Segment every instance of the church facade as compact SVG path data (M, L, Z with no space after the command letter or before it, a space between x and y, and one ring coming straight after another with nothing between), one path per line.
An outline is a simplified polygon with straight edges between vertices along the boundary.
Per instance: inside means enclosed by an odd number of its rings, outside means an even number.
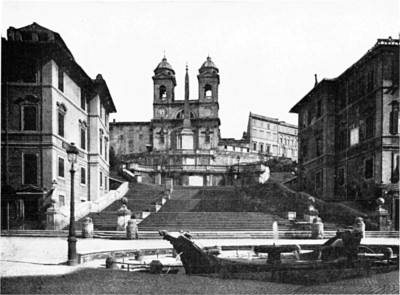
M176 185L211 186L229 184L241 170L250 169L249 163L260 168L252 168L253 176L266 172L260 166L265 156L251 153L248 145L234 151L225 149L225 143L220 136L219 102L218 89L220 82L219 69L209 56L201 66L198 75L198 92L195 98L190 99L189 84L189 72L186 66L185 85L185 99L178 99L175 95L176 79L174 70L165 57L164 57L154 71L153 82L153 119L149 122L116 122L110 123L110 144L113 151L138 178L143 181L160 184L167 179L172 179Z

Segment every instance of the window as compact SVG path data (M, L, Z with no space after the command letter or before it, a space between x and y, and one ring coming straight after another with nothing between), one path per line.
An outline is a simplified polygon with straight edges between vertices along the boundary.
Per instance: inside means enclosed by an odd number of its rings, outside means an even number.
M86 148L86 130L82 128L80 128L81 144L81 148L85 150Z
M65 196L63 195L59 195L59 207L61 207L65 206Z
M86 184L86 169L83 167L81 167L81 171L79 172L81 172L80 183L84 185Z
M65 162L63 158L59 157L58 160L58 177L64 178L65 176Z
M316 143L316 156L318 157L322 155L323 151L323 143L321 138L317 138Z
M103 153L103 138L101 133L99 138L100 142L100 148L99 146L100 150L100 155L104 154Z
M350 146L351 146L355 145L359 143L359 127L357 127L353 129L350 132Z
M26 184L30 184L37 185L37 176L38 176L37 172L38 172L37 161L38 157L37 154L23 154L23 183Z
M390 104L392 105L392 109L390 113L389 131L392 135L396 135L398 133L399 117L399 102L395 101L394 101Z
M302 147L301 152L301 154L302 158L306 159L308 156L308 147L306 143L303 143L301 149Z
M264 150L264 144L262 143L260 143L260 152L263 152Z
M366 131L365 135L366 139L368 139L374 137L374 117L371 115L366 118Z
M23 118L22 127L23 130L28 130L30 131L37 130L37 106L35 105L25 105L23 106L22 107L22 114Z
M367 91L369 91L373 90L374 86L374 72L373 70L369 72L367 78Z
M257 149L257 142L253 142L253 150L256 151Z
M212 96L212 86L208 84L206 84L205 87L205 97L207 98L211 98Z
M345 181L345 169L344 167L340 167L339 169L338 167L337 176L337 184L340 185L344 185Z
M391 179L391 183L398 183L399 181L399 161L400 157L399 154L393 154L392 159L392 170Z
M86 94L84 90L82 89L81 88L81 92L80 105L82 110L86 110Z
M184 117L184 110L180 110L176 115L176 119L183 119ZM190 119L194 119L195 117L192 111L189 111L190 115Z
M108 188L108 181L106 180L108 180L106 175L104 178L105 191L106 190L107 192Z
M103 174L100 170L100 179L99 177L100 181L100 188L104 187L103 186Z
M161 85L159 89L159 98L163 100L167 98L167 96L166 87L163 85Z
M373 158L372 158L365 160L364 165L364 175L365 179L371 179L373 176Z
M345 129L343 129L339 131L337 145L338 150L340 151L346 148L347 144L347 133Z
M315 190L316 188L318 190L322 188L323 184L322 171L320 171L315 173Z
M108 140L107 142L108 138L105 138L105 146L104 157L107 162L108 152Z
M64 74L61 68L59 68L58 75L58 89L63 92L64 90Z
M316 114L317 118L321 117L322 115L322 104L321 100L318 100L317 103L317 110Z
M266 145L266 152L269 153L270 153L270 145Z
M65 113L59 111L58 114L58 135L62 136L63 138L64 136L64 127Z

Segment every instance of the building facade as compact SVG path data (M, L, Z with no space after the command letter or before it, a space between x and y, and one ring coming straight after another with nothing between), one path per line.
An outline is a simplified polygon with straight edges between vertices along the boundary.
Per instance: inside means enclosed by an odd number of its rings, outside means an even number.
M70 169L66 150L73 141L79 150L78 160L75 166L75 202L88 202L96 200L108 192L109 162L109 126L108 122L109 114L116 110L107 85L101 75L97 75L96 79L91 79L79 65L59 34L34 23L19 29L10 27L7 32L7 39L2 38L2 138L1 142L2 154L2 226L11 227L21 222L35 224L39 227L50 199L58 208L69 207L71 182Z
M297 161L298 146L297 141L297 135L298 129L296 125L286 123L277 119L250 113L249 117L246 137L249 142L252 153L259 153L274 157L283 157L290 158L295 161Z
M397 229L398 225L399 200L398 196L399 168L399 116L399 40L390 39L378 39L377 43L359 60L338 77L334 79L325 79L315 85L313 89L290 110L298 114L299 124L299 150L300 180L305 190L319 197L330 200L343 201L355 201L367 203L374 203L377 198L382 197L386 201L384 205L391 213Z
M146 181L160 184L167 179L172 179L175 184L182 185L202 186L221 185L232 183L233 173L232 166L238 167L237 163L239 158L239 164L262 162L265 156L249 153L248 143L221 139L220 134L219 103L219 94L218 90L220 81L219 70L209 56L201 66L198 75L198 93L191 97L189 89L189 71L186 66L185 85L185 97L180 99L175 96L175 88L177 84L174 70L165 57L164 57L154 71L153 82L153 117L150 122L111 122L111 139L112 147L118 157L124 161L129 169L140 179L146 178ZM260 169L255 169L254 175L262 173Z

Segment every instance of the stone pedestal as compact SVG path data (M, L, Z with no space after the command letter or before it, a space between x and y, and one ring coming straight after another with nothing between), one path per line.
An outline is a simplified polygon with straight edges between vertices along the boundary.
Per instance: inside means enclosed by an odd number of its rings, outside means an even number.
M46 222L45 229L48 230L62 230L65 224L63 215L62 215L60 211L54 207L54 205L47 209L46 214Z
M170 191L171 193L173 190L173 178L166 178L165 181L165 186L166 190Z
M85 238L91 238L93 237L94 227L92 220L90 217L85 217L83 220L82 237Z
M117 224L117 231L125 231L128 224L128 222L131 218L131 211L127 209L127 207L124 203L118 211L117 213L118 217Z
M386 201L382 198L378 198L376 201L376 202L378 205L374 215L375 222L377 222L379 231L390 231L391 229L391 222L389 216L388 210L387 210L381 207L385 202Z
M181 132L181 139L182 149L187 150L193 150L193 141L194 135L193 131L189 128L183 128Z
M317 218L318 218L318 210L314 208L314 205L312 204L310 204L308 208L304 214L304 218L307 222L312 223L313 223L314 219ZM313 199L314 198L309 198L312 199L310 202L312 202Z
M324 231L324 227L321 218L317 218L319 217L315 218L314 218L313 222L311 225L311 238L316 239L323 239Z
M136 221L131 219L131 220L128 221L128 224L126 228L127 234L127 239L130 240L134 239L138 239L138 230Z

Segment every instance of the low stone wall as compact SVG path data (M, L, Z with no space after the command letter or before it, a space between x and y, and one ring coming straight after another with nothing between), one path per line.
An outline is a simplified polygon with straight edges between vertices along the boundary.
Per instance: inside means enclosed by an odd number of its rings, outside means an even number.
M86 216L90 213L95 212L99 212L101 211L115 201L121 199L127 193L128 189L128 182L124 182L117 190L111 190L101 198L95 201L90 201L81 203L75 202L75 220L78 220ZM64 228L69 225L70 217L70 208L69 204L60 208L50 207L46 213L46 230L60 230Z
M91 252L86 252L78 253L78 263L80 264L99 259L105 259L110 256L117 258L136 257L140 254L145 256L154 255L160 254L159 255L173 255L173 248L159 248L157 249L133 249L111 250Z

